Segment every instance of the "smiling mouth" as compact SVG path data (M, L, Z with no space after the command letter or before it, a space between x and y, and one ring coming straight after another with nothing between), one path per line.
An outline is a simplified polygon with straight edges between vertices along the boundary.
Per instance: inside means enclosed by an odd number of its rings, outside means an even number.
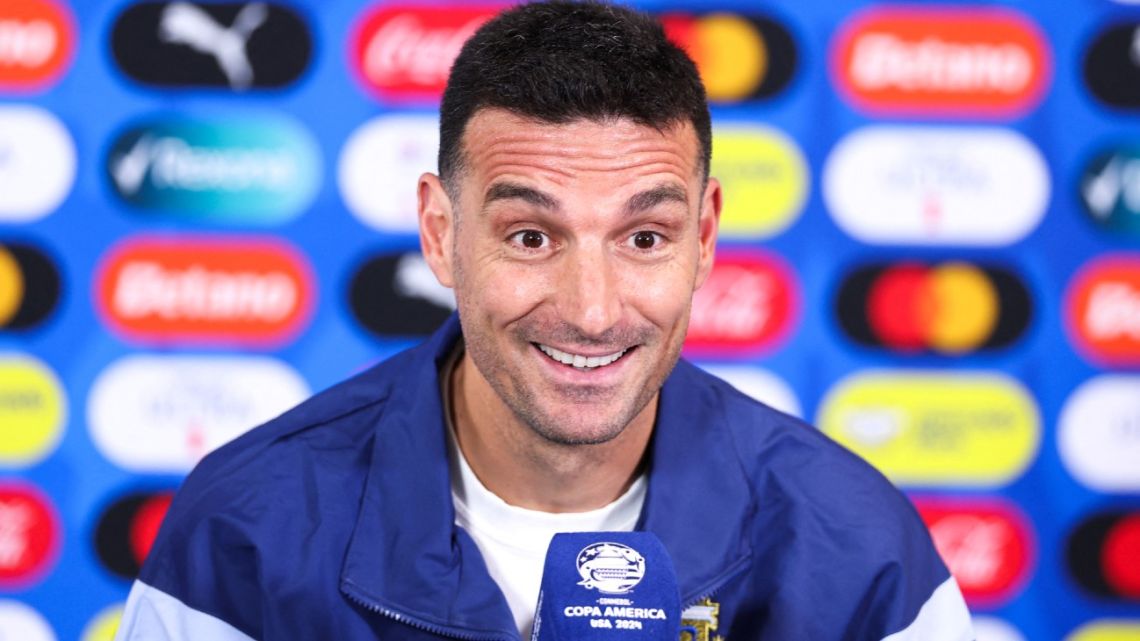
M570 366L582 371L589 371L610 365L619 360L633 348L626 348L612 354L601 356L592 356L588 357L565 352L540 343L532 343L551 359L564 365Z

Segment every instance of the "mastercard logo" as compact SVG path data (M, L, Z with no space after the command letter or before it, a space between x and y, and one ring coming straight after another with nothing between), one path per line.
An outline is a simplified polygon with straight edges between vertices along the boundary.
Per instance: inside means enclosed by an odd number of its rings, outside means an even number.
M808 164L794 141L776 129L738 124L717 124L713 134L713 153L710 172L721 182L725 195L719 230L721 235L727 238L738 237L755 239L775 236L790 226L802 212L808 194L810 181Z
M33 486L20 482L0 482L0 589L24 589L43 578L57 559L62 540L61 524L55 510L46 495Z
M1107 620L1095 621L1084 625L1065 638L1065 641L1134 641L1140 637L1140 619L1135 620Z
M60 442L66 422L67 398L55 373L41 361L26 355L13 354L0 354L0 466L13 467L25 467L38 463L49 455Z
M1069 535L1066 546L1066 559L1069 572L1078 585L1093 595L1105 599L1133 604L1140 603L1140 545L1140 512L1111 511L1093 515L1080 522Z
M688 53L696 65L710 102L729 103L764 99L776 95L786 87L795 73L798 55L793 38L783 26L770 18L726 13L714 13L699 16L671 13L660 16L660 21L668 37Z
M359 78L366 87L383 100L408 101L437 101L444 91L451 66L466 41L487 21L499 12L502 6L486 5L473 7L461 4L422 7L409 5L382 5L364 15L357 24L350 39L350 58Z
M775 255L763 253L723 253L718 256L706 283L694 294L687 336L684 345L685 353L700 355L717 355L735 358L741 358L774 348L786 338L799 315L801 295L791 270Z
M23 330L32 328L43 323L55 309L59 301L61 289L60 276L53 262L40 250L30 245L21 243L0 244L0 330Z
M1031 314L1031 297L1014 273L1001 268L953 261L931 265L916 262L878 263L856 268L842 281L836 301L836 313L843 331L856 343L906 354L934 353L957 355L1006 347L1018 339L1028 326Z
M857 108L876 115L961 116L1013 117L1024 114L1041 102L1051 79L1051 56L1047 41L1035 24L1018 12L1002 8L933 6L897 6L873 8L858 14L841 28L832 45L830 64L834 82L840 93Z
M1036 456L1041 436L1040 415L1034 399L1021 383L1003 374L980 371L872 370L852 375L836 384L823 399L815 423L828 435L872 464L898 484L916 486L998 487L1009 483L1023 473Z
M1115 366L1140 365L1140 254L1116 254L1095 259L1081 268L1070 284L1066 296L1066 327L1073 343L1085 357L1095 362Z
M72 18L65 8L53 0L5 0L0 7L0 91L14 91L43 88L60 77L70 62L75 45L75 32Z
M168 491L132 493L119 498L109 505L100 516L94 534L94 543L99 559L108 570L117 576L130 580L136 578L157 536L159 529L173 499L174 491Z
M1061 412L1058 430L1058 449L1065 467L1074 477L1087 486L1102 492L1140 493L1140 413L1140 374L1106 374L1089 380L1076 389L1066 402Z
M282 240L266 238L185 238L139 237L120 243L104 257L96 280L95 295L98 311L109 327L130 340L147 343L237 344L252 347L272 347L282 345L297 335L310 316L316 299L314 279L303 255Z
M957 500L941 498L919 498L914 500L916 508L929 529L937 549L956 580L968 604L978 607L993 608L1008 602L1024 588L1035 564L1036 546L1027 518L1011 503L996 499Z

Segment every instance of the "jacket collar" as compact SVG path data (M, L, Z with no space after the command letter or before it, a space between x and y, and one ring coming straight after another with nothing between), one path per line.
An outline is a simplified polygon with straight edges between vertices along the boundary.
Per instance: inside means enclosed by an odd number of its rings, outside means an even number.
M439 370L461 335L456 314L424 344L414 349L392 386L381 425L375 430L369 475L342 573L342 589L358 602L445 634L485 638L517 638L509 608L490 576L473 540L454 524L443 412L439 391ZM708 595L746 565L750 554L748 529L755 503L720 405L696 368L682 361L668 378L662 391L650 454L649 488L638 528L655 532L671 555L678 575L682 604L689 604Z

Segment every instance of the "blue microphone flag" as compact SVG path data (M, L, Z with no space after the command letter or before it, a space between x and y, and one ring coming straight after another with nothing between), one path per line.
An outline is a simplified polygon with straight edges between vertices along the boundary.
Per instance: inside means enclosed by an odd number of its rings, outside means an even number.
M648 532L579 532L557 534L553 538L547 552L531 641L633 641L637 640L676 641L680 633L680 600L675 572L669 555L656 535Z

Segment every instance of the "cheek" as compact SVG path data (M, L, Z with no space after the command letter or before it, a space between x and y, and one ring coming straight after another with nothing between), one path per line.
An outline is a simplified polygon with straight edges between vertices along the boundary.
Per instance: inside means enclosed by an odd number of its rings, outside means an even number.
M641 315L659 327L668 328L682 321L689 314L694 282L691 270L679 269L675 266L661 268L628 280L626 289L630 294L629 299L639 311Z

